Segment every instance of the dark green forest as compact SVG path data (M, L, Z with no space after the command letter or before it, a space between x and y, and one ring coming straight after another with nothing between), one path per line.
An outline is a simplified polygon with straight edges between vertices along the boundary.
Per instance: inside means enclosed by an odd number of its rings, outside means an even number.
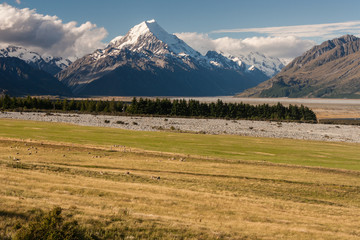
M289 105L287 108L280 103L270 106L269 104L253 105L242 103L225 103L220 100L210 103L205 103L195 100L186 100L182 99L178 100L162 99L153 99L133 98L132 102L92 100L76 100L72 99L54 100L47 98L38 98L34 97L18 98L5 95L0 98L0 106L1 110L24 111L38 110L71 112L105 114L138 115L165 116L188 117L216 118L237 119L264 120L299 121L316 121L316 116L314 112L307 107L303 106Z

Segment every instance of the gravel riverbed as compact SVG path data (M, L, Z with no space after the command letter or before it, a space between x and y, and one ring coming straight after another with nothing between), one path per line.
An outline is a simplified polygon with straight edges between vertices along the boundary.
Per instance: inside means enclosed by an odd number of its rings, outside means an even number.
M117 128L141 131L165 131L169 130L211 134L225 134L260 137L300 139L322 141L349 142L360 143L360 126L320 124L296 123L261 121L239 120L210 119L174 118L156 117L112 116L102 115L80 114L66 114L58 113L50 114L34 112L0 112L0 118L40 121L69 123L79 125Z

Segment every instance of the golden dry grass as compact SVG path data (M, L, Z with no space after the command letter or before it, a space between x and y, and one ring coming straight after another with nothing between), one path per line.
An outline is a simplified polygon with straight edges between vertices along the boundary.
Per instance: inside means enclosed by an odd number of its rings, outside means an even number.
M150 228L151 224L159 225L164 232L180 229L179 234L186 231L194 234L190 238L196 237L226 239L360 239L360 173L356 171L286 165L254 161L216 160L201 158L187 158L180 161L183 156L154 154L147 152L134 153L82 146L43 144L39 142L27 142L8 140L1 140L0 145L0 229L8 234L13 231L10 225L17 221L23 221L32 209L49 209L55 206L62 206L67 214L71 214L82 223L91 226L102 223L108 228L116 228L127 223L133 227Z

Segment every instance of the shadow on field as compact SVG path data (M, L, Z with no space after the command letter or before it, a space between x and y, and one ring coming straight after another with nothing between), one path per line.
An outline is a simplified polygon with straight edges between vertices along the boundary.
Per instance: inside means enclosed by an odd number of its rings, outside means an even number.
M9 211L4 210L0 210L0 217L16 218L18 218L27 219L28 217L28 216L22 213L11 212Z

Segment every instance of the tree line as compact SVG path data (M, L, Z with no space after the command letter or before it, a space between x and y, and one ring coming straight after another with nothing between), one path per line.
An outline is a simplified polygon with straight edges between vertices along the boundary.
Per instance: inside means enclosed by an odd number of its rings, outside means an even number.
M18 98L5 95L0 98L0 108L3 110L43 110L66 111L64 112L74 111L86 113L104 113L138 115L171 116L192 117L220 118L239 119L264 120L279 120L302 121L316 121L316 116L314 112L307 107L303 106L289 105L287 108L280 103L270 106L269 104L253 105L242 103L224 103L219 99L217 102L205 103L195 100L175 99L176 100L164 99L155 99L133 98L132 102L93 100L73 100L75 99L52 100L48 98L38 98L34 97Z

